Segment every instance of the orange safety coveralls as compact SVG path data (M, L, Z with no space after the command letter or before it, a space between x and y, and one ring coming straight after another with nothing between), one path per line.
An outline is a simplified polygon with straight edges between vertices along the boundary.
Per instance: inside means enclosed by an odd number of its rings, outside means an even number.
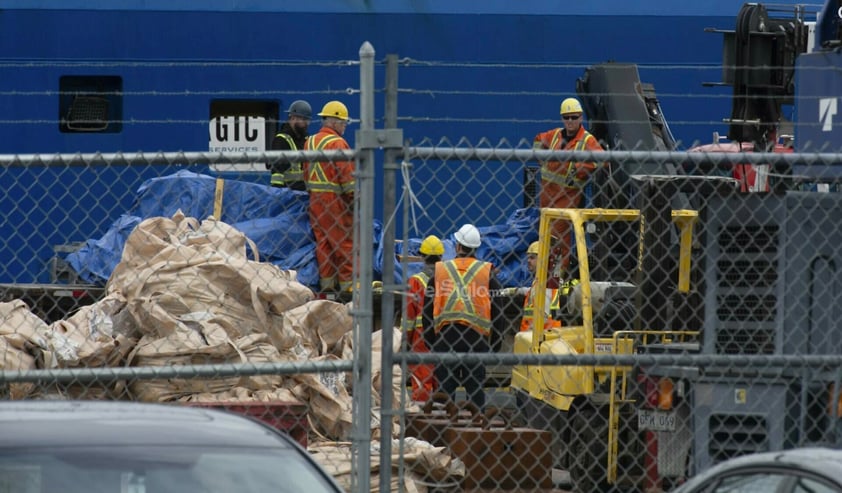
M423 337L423 311L425 299L425 292L434 266L430 264L424 270L410 277L408 284L407 318L404 325L410 350L414 352L425 353L430 352ZM430 364L409 365L412 377L411 381L412 391L412 401L426 401L430 399L437 389L437 384L434 373L434 365Z
M541 189L539 197L539 205L543 208L577 208L581 206L583 195L582 191L591 173L600 165L594 162L554 161L542 162L541 171ZM583 150L600 151L604 150L593 135L592 135L581 126L575 136L564 143L564 128L558 128L537 134L533 143L533 149L556 150ZM554 254L561 256L562 267L566 270L569 264L570 240L570 224L566 221L554 221L552 228L552 233L559 241L560 248L554 248Z
M355 166L354 161L324 161L304 162L305 183L310 196L309 205L309 218L316 242L316 257L318 265L321 290L334 290L338 280L340 291L350 291L352 286L353 268L353 204L355 184L354 178ZM305 143L304 150L334 150L351 149L346 141L332 129L323 126L318 133L309 137Z

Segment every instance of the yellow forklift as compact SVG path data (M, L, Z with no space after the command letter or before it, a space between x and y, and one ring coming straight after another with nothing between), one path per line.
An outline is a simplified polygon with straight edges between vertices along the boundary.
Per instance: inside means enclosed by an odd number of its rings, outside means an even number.
M511 388L517 399L519 409L530 426L548 429L554 433L553 451L557 466L568 470L577 491L586 492L603 490L617 485L643 489L652 470L673 471L678 476L684 473L692 439L684 386L667 377L653 379L644 375L639 367L614 365L606 366L560 365L556 366L516 365L512 369ZM550 257L552 222L567 221L573 233L579 282L553 317L562 321L561 328L546 328L543 317L536 317L533 331L517 333L513 350L516 354L568 355L629 355L642 352L684 352L698 350L698 326L669 331L667 326L648 326L654 318L640 315L646 305L665 301L649 299L641 292L647 281L640 281L644 263L645 244L664 246L662 241L650 239L657 222L661 222L659 234L677 243L678 256L669 270L678 274L668 286L680 296L689 294L694 227L699 216L695 210L665 208L648 224L638 209L542 209L540 216L538 266L546 266ZM637 279L638 283L592 279L594 254L588 243L588 235L616 224L625 225L628 231L639 234L638 244L626 253L637 258L637 266L627 279ZM648 442L658 437L681 450L667 454L654 452ZM547 289L536 289L534 313L544 313ZM534 286L547 286L547 269L538 268ZM660 457L671 464L654 464ZM676 249L662 248L659 254ZM683 318L675 315L673 321Z

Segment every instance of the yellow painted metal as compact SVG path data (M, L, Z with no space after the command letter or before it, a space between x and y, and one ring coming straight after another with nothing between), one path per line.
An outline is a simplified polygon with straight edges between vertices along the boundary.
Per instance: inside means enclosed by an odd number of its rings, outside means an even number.
M214 196L214 216L217 220L221 221L222 210L224 191L224 180L218 176L215 183L216 184Z
M698 219L698 215L697 211L678 210L673 212L673 221L679 226L680 236L679 270L678 287L678 292L685 293L689 292L690 286L690 275L693 229Z
M583 324L591 329L586 341L584 354L594 354L592 329L593 317L589 268L584 228L585 222L615 222L619 221L632 222L640 219L640 211L636 209L566 209L542 208L539 224L539 244L537 266L548 266L552 222L562 220L570 222L576 241L579 268ZM692 243L692 229L698 216L697 211L687 210L677 210L672 212L673 219L681 229L680 238L679 289L686 293L689 289L690 258ZM537 354L544 335L544 320L540 317L535 317L531 352ZM544 289L535 289L534 311L541 314L547 301ZM546 286L548 274L546 268L538 268L534 282L536 286Z
M544 329L544 317L535 317L533 331L516 334L514 352L518 354L634 354L637 336L660 338L663 343L673 337L697 336L698 332L684 331L616 331L612 338L594 338L592 293L585 232L585 224L589 222L627 222L642 221L639 209L565 209L543 208L540 214L539 229L538 266L548 266L552 222L561 220L570 222L575 241L580 279L582 326ZM617 478L619 419L619 405L627 402L628 377L632 367L624 366L556 366L516 365L513 369L511 387L519 389L559 410L567 411L577 395L593 395L596 381L610 380L608 453L608 481L613 484ZM689 285L693 228L698 218L698 212L690 210L672 211L672 219L679 228L680 241L678 290L685 293L689 291ZM543 313L546 302L546 289L535 289L534 313ZM534 286L546 286L548 273L546 268L538 268ZM641 240L638 253L641 260L644 246Z
M528 393L528 383L530 380L528 374L530 366L522 364L518 364L512 366L512 374L510 384L512 388L520 389ZM513 352L516 354L527 354L531 353L532 331L516 333L513 344Z

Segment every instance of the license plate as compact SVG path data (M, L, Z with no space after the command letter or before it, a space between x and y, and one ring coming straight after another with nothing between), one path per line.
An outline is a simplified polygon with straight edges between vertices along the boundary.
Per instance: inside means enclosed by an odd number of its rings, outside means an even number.
M642 430L661 431L673 432L676 428L676 416L674 411L668 411L648 410L642 409L638 411L638 429Z

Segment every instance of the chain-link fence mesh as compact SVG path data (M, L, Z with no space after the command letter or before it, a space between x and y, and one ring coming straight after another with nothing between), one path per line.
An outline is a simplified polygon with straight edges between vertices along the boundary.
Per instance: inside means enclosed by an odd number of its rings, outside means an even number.
M726 144L680 152L660 108L688 94L670 94L660 100L639 78L637 67L623 63L563 68L586 72L578 94L584 119L555 120L555 107L574 92L532 86L524 95L515 76L506 90L484 88L480 82L501 70L538 74L560 67L456 63L475 87L412 87L447 79L436 74L455 64L392 58L388 63L361 63L360 130L345 135L352 149L281 152L37 155L1 155L4 196L1 339L3 396L9 400L64 399L135 401L222 408L254 417L288 433L349 491L594 490L666 490L716 463L751 452L840 442L839 275L840 211L835 154L728 152ZM344 259L354 264L328 286L314 231L343 221L311 221L312 206L327 203L304 192L269 187L264 161L318 162L355 161L354 245ZM449 114L431 120L398 111L396 103L432 95L473 100L483 115ZM510 117L494 102L511 95L545 100L553 119ZM380 91L368 86L375 66L386 74L384 131L369 106ZM231 131L242 122L219 111L209 131ZM695 67L648 67L643 73L694 71ZM580 122L593 134L576 137L564 127ZM396 76L399 63L401 74L422 72L399 88ZM382 171L367 155L387 149ZM447 134L461 123L480 127L467 133ZM421 247L428 234L441 240L431 251ZM477 246L465 224L475 225L480 239Z
M398 251L410 257L403 281L420 272L419 282L410 281L404 328L410 405L400 419L405 436L431 443L450 453L450 476L430 475L423 483L439 490L517 490L559 487L576 491L666 491L713 465L744 454L810 445L838 445L838 351L836 347L837 263L835 220L840 208L835 154L794 154L787 139L779 140L772 153L752 154L750 145L717 142L680 153L661 107L667 102L641 83L636 65L604 64L586 68L575 93L584 108L542 129L530 124L520 140L429 139L404 150L405 228L415 232ZM443 239L443 255L425 266L424 237L430 233ZM459 245L463 223L477 226L483 241L477 249ZM608 152L591 152L587 134L575 134L578 112L588 117L585 127ZM477 107L490 108L501 94L490 94ZM483 277L485 261L499 286ZM570 93L557 96L563 114ZM813 95L798 100L802 108L816 101ZM477 380L484 381L484 397L477 398ZM816 138L805 122L801 136ZM805 150L821 142L796 142ZM488 313L482 287L490 289ZM423 295L425 308L410 308ZM487 341L476 340L491 325ZM824 149L839 149L831 140Z
M750 193L735 177L697 174L629 175L622 186L613 170L651 164L665 167L686 161L690 168L711 158L736 168L727 154L607 151L555 153L498 148L409 148L406 153L435 168L445 182L470 163L490 169L513 166L530 175L526 162L561 159L574 174L580 162L605 163L576 191L580 206L592 200L591 208L516 209L505 224L491 224L481 215L470 220L478 226L484 242L476 251L459 246L460 231L432 229L444 239L445 263L457 256L490 262L501 286L490 313L501 322L493 325L490 348L465 347L482 325L465 315L460 325L465 341L448 344L447 302L461 291L447 288L448 281L472 294L471 259L452 272L431 270L426 296L442 296L440 317L421 322L428 343L437 352L456 351L458 358L409 358L413 362L437 362L433 375L445 380L455 371L466 388L450 395L468 406L428 403L405 414L405 433L447 448L466 470L456 481L464 488L539 488L561 480L576 491L596 491L618 485L622 490L670 488L714 464L743 454L815 444L839 444L838 428L837 265L839 254L834 223L842 205L839 194L798 191L804 186L780 175L788 190L772 193ZM746 162L819 167L836 159L835 155L740 155ZM485 412L471 417L471 378L485 378ZM513 183L491 181L474 195L481 205L499 189L523 186L520 178ZM462 210L460 199L441 194L441 210ZM428 185L409 180L411 188L447 188L437 181ZM471 358L482 350L513 358ZM482 310L481 295L463 310ZM520 275L531 268L535 279L524 283ZM420 380L427 369L408 367ZM419 263L408 274L425 270Z

